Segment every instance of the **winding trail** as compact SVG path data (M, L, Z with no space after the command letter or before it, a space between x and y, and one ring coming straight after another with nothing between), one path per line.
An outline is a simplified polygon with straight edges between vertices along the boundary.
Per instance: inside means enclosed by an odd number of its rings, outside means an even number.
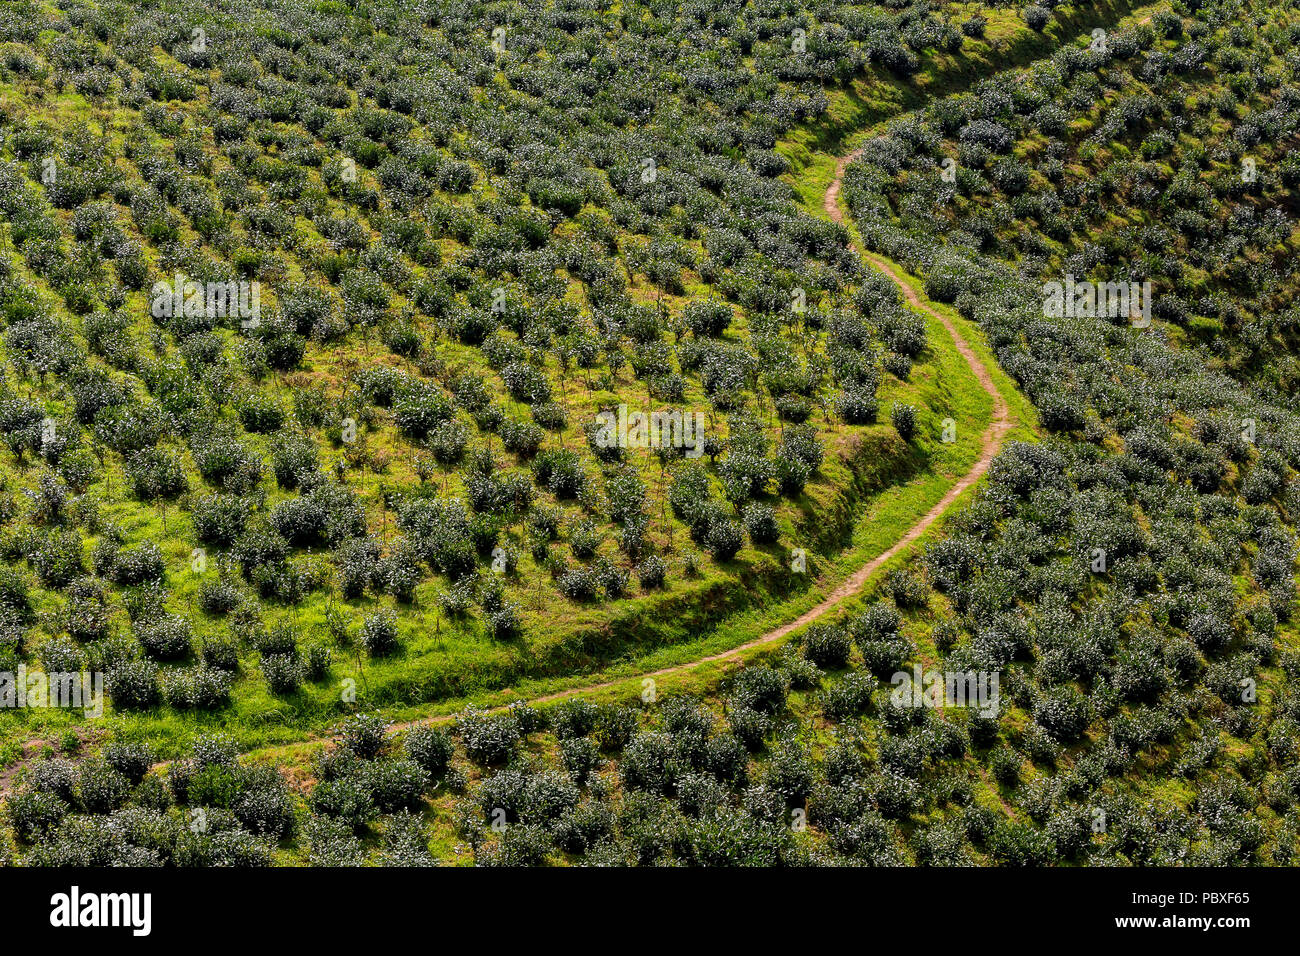
M1008 432L1015 426L1007 401L998 390L989 371L948 316L934 308L903 279L895 265L868 250L850 233L852 247L863 259L897 285L909 306L939 321L993 403L994 416L982 435L980 456L968 472L958 479L935 505L884 552L860 567L819 603L787 623L741 645L687 662L644 673L639 679L653 679L686 673L707 664L739 664L748 652L774 644L825 615L861 591L867 582L885 565L922 536L946 512L964 492L978 482L1000 450ZM834 175L823 196L823 210L837 225L848 226L840 199L846 169L863 153L860 147L836 159ZM637 678L623 678L588 684L528 699L529 704L545 704L617 687ZM394 724L394 730L417 724L442 724L454 721L454 715L443 715ZM1153 19L1149 14L1137 22L1145 25ZM487 710L500 711L508 705L501 705Z
M982 436L980 456L968 472L956 481L936 504L885 551L859 568L820 602L791 621L741 645L688 662L646 673L642 678L652 679L686 672L709 663L739 662L747 652L775 643L820 618L860 591L875 573L923 535L954 503L961 495L982 477L1001 447L1007 433L1013 426L1008 405L996 386L987 368L959 333L950 318L933 308L904 281L892 264L866 250L855 242L855 248L864 259L895 283L911 307L925 313L940 322L994 404L994 416ZM859 149L837 160L835 176L824 196L823 207L832 220L843 226L845 217L838 201L845 169L861 154ZM547 703L627 683L624 679L583 686L535 698L531 703Z
M930 306L898 273L895 266L855 242L855 248L864 259L895 283L911 307L925 313L940 322L994 404L994 417L984 434L980 458L968 473L954 486L955 496L982 476L999 449L1006 434L1013 425L1006 401L996 387L988 370L946 315ZM839 200L843 179L848 166L862 154L860 147L837 160L834 177L824 196L823 209L836 224L845 225L844 213ZM922 532L935 520L928 513L909 533L919 527ZM951 500L946 496L936 507L942 510Z
M994 414L982 437L980 458L947 491L941 499L885 551L863 565L814 606L787 623L733 648L633 677L596 682L528 699L529 704L546 704L614 688L634 680L656 679L686 673L708 664L739 664L749 652L774 644L824 616L861 591L868 581L884 566L921 537L955 502L984 475L1014 423L1007 403L995 384L987 368L958 331L953 322L914 291L891 263L865 249L856 239L850 240L859 255L897 285L909 306L939 321L993 403ZM839 199L845 170L862 152L857 149L837 160L834 178L824 194L823 209L836 224L846 225ZM417 724L442 724L454 721L455 715L442 715L392 724L396 731ZM21 761L0 776L0 793L7 791L9 782ZM271 751L298 744L286 744L257 749ZM490 711L502 711L507 705L486 708Z
M955 502L961 495L981 478L1000 449L1007 433L1014 425L1007 402L997 388L988 369L958 331L951 319L933 307L905 282L894 265L870 252L853 239L854 248L865 260L895 283L910 306L936 319L946 331L985 391L993 399L994 414L982 437L980 457L968 471L956 481L933 507L885 551L859 568L820 602L794 619L743 644L684 663L644 673L639 679L654 679L686 673L707 664L740 663L747 653L774 644L825 615L859 592L880 569L921 537ZM845 225L845 218L839 200L845 169L861 154L856 150L837 160L834 178L824 194L823 208L835 223ZM530 704L546 704L623 685L637 678L621 678L572 688L529 699ZM408 723L446 723L455 719L451 714Z
M853 246L860 256L896 284L910 307L931 316L941 324L993 403L994 414L982 437L980 458L950 487L941 499L885 551L859 568L816 605L785 624L733 648L639 675L641 680L662 678L686 673L708 664L739 664L749 652L777 643L791 634L824 616L860 591L879 570L917 540L970 488L984 475L1014 423L1007 402L997 388L987 368L963 338L952 321L915 292L893 264L868 251L854 238ZM834 177L824 195L823 209L836 224L845 225L845 216L839 200L845 170L861 153L858 149L838 159ZM596 682L528 699L529 704L545 704L611 689L639 678L632 677ZM393 724L391 728L398 731L417 724L443 724L455 721L455 715L441 715ZM20 761L0 775L0 793L7 792L14 773L26 761ZM271 751L298 744L286 744L257 749ZM487 710L500 711L509 705L500 705Z
M749 652L778 643L792 633L816 621L858 593L878 571L916 541L970 488L984 475L1014 423L1007 402L997 388L986 366L961 336L951 319L931 306L905 282L894 265L865 249L855 238L852 245L862 258L890 279L901 290L909 306L932 317L941 324L993 403L994 414L982 437L980 458L950 487L941 499L885 551L859 568L817 604L785 624L733 648L639 675L640 680L661 678L686 673L708 664L739 664ZM824 194L823 209L834 222L844 226L845 218L839 199L845 169L861 154L858 149L837 160L834 178ZM546 704L618 687L638 678L622 678L583 685L528 699L529 704ZM455 721L455 715L441 715L393 724L391 728L398 731L417 724L443 724ZM0 778L0 792L6 791L16 766ZM259 750L272 751L297 744L273 745ZM487 710L503 711L505 704Z
M982 437L980 456L973 466L950 487L941 499L885 551L859 568L816 605L785 624L733 648L639 675L641 680L662 678L686 673L708 664L739 664L749 652L777 643L791 634L824 616L860 591L879 570L917 540L970 488L984 475L1014 423L1007 402L997 388L986 366L961 336L951 319L930 305L905 282L894 265L865 249L855 238L852 245L860 256L896 284L910 307L931 316L941 324L993 403L994 414ZM834 176L824 195L823 209L836 224L845 225L845 216L839 200L845 170L861 154L859 149L838 159ZM583 685L529 699L530 704L545 704L611 689L638 678L622 678ZM441 715L394 724L392 729L401 730L416 724L443 724L455 721L455 715ZM13 775L25 761L19 761L0 776L0 794L8 791ZM296 744L270 746L259 750L272 751ZM501 705L487 710L500 711L508 705Z

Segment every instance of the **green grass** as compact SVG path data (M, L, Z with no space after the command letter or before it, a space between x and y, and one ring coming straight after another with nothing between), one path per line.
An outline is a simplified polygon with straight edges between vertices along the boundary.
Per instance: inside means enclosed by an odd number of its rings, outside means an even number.
M0 737L4 741L26 741L86 725L153 741L165 753L178 753L195 734L218 729L231 733L247 748L286 743L319 734L351 708L340 699L338 681L355 680L358 708L384 702L383 711L397 721L453 712L470 703L490 705L531 698L592 683L622 680L626 686L600 696L637 696L645 672L678 665L743 644L813 607L859 566L885 551L946 494L953 481L966 472L978 457L981 435L991 418L992 404L940 323L927 315L928 349L907 383L892 381L881 387L882 417L895 399L918 405L918 432L907 460L914 474L902 483L864 489L855 501L852 467L828 460L831 483L846 482L835 508L841 509L846 539L840 548L821 554L809 549L810 573L806 578L788 573L785 549L766 551L746 548L733 563L745 569L734 576L703 563L699 579L680 578L668 591L597 608L578 608L528 636L527 647L497 644L436 621L435 614L418 606L406 612L405 632L414 636L400 659L338 663L330 686L306 689L284 698L273 697L259 681L239 683L231 707L212 715L160 711L141 714L110 714L107 720L89 723L66 711L28 711ZM727 668L718 664L666 679L666 688L711 686ZM319 623L323 609L312 602L290 613L307 628ZM955 443L938 441L939 422L948 416L959 422ZM133 529L130 538L161 533L160 516ZM182 601L192 598L197 581L171 581ZM577 643L606 635L607 650ZM966 339L980 348L976 332L960 319ZM1016 409L1022 421L1030 420L1031 410L1022 399ZM440 685L467 688L465 692L437 694ZM998 382L1009 400L1016 400L1005 377ZM821 520L826 511L810 505L811 521ZM521 676L505 685L500 676L513 670ZM892 426L880 425L868 431L892 432ZM172 537L169 547L184 549L184 543Z
M885 551L946 494L955 479L968 471L978 457L983 431L992 418L992 404L940 322L923 312L930 341L925 363L915 366L912 383L926 404L915 442L928 467L909 481L874 494L843 551L826 559L816 580L793 592L773 595L769 602L728 615L712 625L706 635L681 641L595 672L522 679L507 690L487 691L432 703L387 707L384 714L398 722L447 716L470 704L490 707L599 684L606 685L582 694L594 701L627 701L641 698L645 673L680 665L742 645L816 605L857 568ZM929 301L931 307L948 317L988 370L1009 407L1014 424L1006 440L1035 440L1036 415L1032 405L1016 390L1011 379L1001 371L978 329L949 306ZM739 664L737 660L725 660L654 678L657 693L710 693ZM873 599L889 570L906 565L926 542L941 534L948 516L938 519L920 540L888 562L859 594L846 600L831 616L851 613ZM955 444L936 441L937 421L950 416L960 423ZM642 636L682 627L658 618L640 617L636 625ZM894 266L907 284L926 302L921 281ZM742 654L743 661L771 655L778 646L768 645ZM947 514L954 514L973 493L968 490ZM819 196L808 207L820 211Z
M317 734L354 707L340 699L344 682L355 681L358 707L380 705L396 719L455 711L470 702L492 704L614 679L639 694L639 673L681 664L746 642L813 606L856 568L885 550L936 503L975 460L992 405L939 323L926 316L931 348L905 384L888 377L880 392L882 419L896 400L919 407L918 437L910 450L890 446L888 424L865 430L872 443L861 456L828 454L822 481L781 517L797 542L800 528L820 533L806 580L786 573L787 555L748 548L725 570L703 561L699 577L677 576L666 591L601 607L577 607L542 589L511 589L524 608L526 639L506 644L490 641L479 624L445 620L432 607L438 584L426 579L400 620L405 652L393 660L369 661L342 648L328 683L284 698L271 695L260 681L242 680L236 686L232 706L214 715L162 711L89 722L62 711L27 711L0 732L0 743L12 755L19 744L56 739L71 730L85 736L114 732L150 739L171 753L198 733L218 728L232 733L247 747L286 743ZM848 89L832 92L829 119L792 132L778 147L796 167L787 179L808 211L822 216L821 199L834 174L838 151L850 148L883 119L944 92L963 88L995 66L1042 56L1097 19L1114 22L1134 7L1117 2L1084 14L1066 6L1042 36L1027 30L1017 12L992 12L986 42L970 41L960 57L932 55L913 79L858 79ZM128 546L148 537L162 544L169 569L189 568L189 519L182 510L144 507L110 497L104 509L126 532ZM1032 438L1033 410L996 366L976 329L950 310L945 311L993 374L1020 425L1011 437ZM416 479L408 461L394 454L387 474L353 470L353 479L367 494ZM347 350L315 350L305 365L332 379L346 363L366 360L355 343ZM329 601L314 594L298 607L280 613L313 634L323 628ZM202 577L185 569L168 573L174 605L193 607ZM694 688L713 686L726 667L703 666L668 682ZM78 95L59 96L56 108L69 120L90 118L91 106ZM946 446L932 437L945 416L958 421L958 441ZM349 605L352 617L383 602L368 599ZM121 490L124 477L110 469L108 481ZM541 574L524 556L524 575ZM375 434L375 445L386 448L386 436Z

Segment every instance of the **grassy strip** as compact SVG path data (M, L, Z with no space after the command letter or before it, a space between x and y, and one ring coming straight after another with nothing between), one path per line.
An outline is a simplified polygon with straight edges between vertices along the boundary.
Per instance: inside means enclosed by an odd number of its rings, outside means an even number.
M793 589L773 555L758 559L735 579L696 581L671 598L630 601L626 610L595 615L575 629L573 620L546 621L540 629L545 652L539 665L532 646L494 662L480 657L481 647L466 648L460 634L449 644L435 616L432 636L429 615L417 609L415 629L425 652L367 674L357 659L358 700L363 702L372 679L378 697L430 697L430 680L444 680L447 657L456 659L460 677L445 689L474 687L476 676L482 689L449 695L437 703L384 707L397 720L455 712L468 703L491 705L613 680L616 686L591 692L594 698L624 698L640 694L640 674L688 662L742 644L816 605L856 568L883 552L936 503L978 456L978 441L992 406L938 322L927 316L934 365L917 365L915 377L924 403L922 430L947 414L964 424L956 445L918 448L920 475L870 497L865 509L852 502L833 502L855 525L848 548L822 562L816 580ZM821 199L834 176L839 151L870 134L872 126L928 99L965 89L992 71L1027 63L1076 38L1076 32L1152 9L1118 1L1085 6L1078 4L1058 8L1052 24L1040 35L1028 29L1016 11L992 12L985 41L970 41L961 55L932 55L913 79L861 77L846 90L833 91L829 121L794 131L778 147L797 168L788 179L808 211L822 216ZM125 735L152 739L165 752L181 747L196 734L218 728L234 733L245 746L257 747L303 739L336 719L340 710L304 692L297 701L274 698L259 686L219 716L183 714L113 716L110 726ZM23 749L19 741L69 749L104 735L102 722L87 727L67 712L29 712L0 736L0 764L10 761ZM989 370L1020 424L1010 438L1032 438L1033 409L997 366L977 330L948 307L930 303L950 317ZM664 688L701 690L713 687L734 662L704 665L663 679ZM520 659L528 651L530 673L505 690L494 687ZM871 597L875 585L871 583L847 608ZM941 518L925 535L939 534L945 520ZM921 281L906 276L908 284L921 293ZM820 517L813 508L807 525L816 525ZM902 564L915 545L889 565ZM562 676L547 672L562 666L570 671Z
M962 445L965 467L955 475L934 471L879 495L867 520L855 527L852 545L833 560L830 574L824 574L813 589L790 596L776 604L730 617L703 639L665 649L592 675L524 681L507 691L478 695L469 699L390 709L385 714L397 722L443 718L470 704L485 707L501 706L516 700L531 700L578 689L584 698L597 702L637 702L645 690L645 675L664 668L676 667L740 645L770 630L776 622L793 619L816 604L855 569L884 552L943 497L954 480L977 460L981 441L967 438ZM950 307L925 299L922 281L891 262L897 274L933 309L949 318L988 370L1008 406L1014 424L1006 440L1034 440L1037 413L998 365L977 327ZM965 434L981 436L992 415L992 400L981 388L939 321L923 312L938 368L962 384L952 397L978 409L979 428L964 428ZM654 678L655 695L675 693L704 694L716 690L728 674L744 663L774 654L787 640L743 651L728 659L706 662ZM923 543L939 535L960 504L956 503L915 542L888 562L859 592L828 613L831 618L850 614L876 598L888 571L912 561ZM290 753L305 761L316 748L309 744L287 750L276 748L277 759ZM969 489L957 501L966 502L975 490Z

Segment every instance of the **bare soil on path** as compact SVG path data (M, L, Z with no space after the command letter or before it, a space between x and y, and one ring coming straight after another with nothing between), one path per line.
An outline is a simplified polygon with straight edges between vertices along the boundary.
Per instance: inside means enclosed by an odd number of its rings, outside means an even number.
M994 404L994 417L983 433L980 456L973 466L952 485L941 499L885 551L860 567L821 601L792 620L736 647L640 675L639 680L663 678L688 672L708 664L739 665L750 651L775 644L834 610L848 599L859 593L878 571L916 541L970 488L984 475L1013 424L1007 403L996 387L987 368L961 335L949 317L935 309L904 280L894 265L855 244L856 251L869 263L896 284L910 306L936 319L943 327ZM838 200L846 167L861 154L859 150L842 157L837 162L834 178L824 195L824 210L833 221L844 225L844 215ZM529 704L546 704L614 688L628 683L628 677L583 685L529 699ZM455 716L447 715L395 724L392 729L399 730L420 723L439 724L453 721ZM10 767L0 779L0 792L5 792L16 770L27 760Z
M684 673L708 664L739 663L751 651L774 644L825 615L859 592L878 571L924 534L953 504L960 496L984 475L1013 424L1007 403L995 385L987 368L964 339L948 316L935 309L904 280L893 265L859 246L856 251L869 263L896 284L911 307L932 316L942 325L994 404L994 417L983 434L980 456L968 472L959 478L936 504L885 551L859 568L820 602L794 619L743 644L684 663L645 673L640 679L655 679ZM839 202L842 181L848 165L861 155L859 149L838 159L834 178L824 195L824 208L829 217L838 224L844 224L844 214ZM545 704L613 688L628 682L626 678L576 687L533 698L528 703ZM431 722L445 722L453 718L441 717Z

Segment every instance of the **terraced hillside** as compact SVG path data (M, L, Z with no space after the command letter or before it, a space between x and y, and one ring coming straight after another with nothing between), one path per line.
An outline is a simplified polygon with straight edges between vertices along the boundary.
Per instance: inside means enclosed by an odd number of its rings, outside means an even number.
M4 13L4 212L12 227L3 261L7 385L6 662L107 675L111 718L157 740L182 742L204 727L226 726L246 742L292 738L362 706L434 704L604 669L694 659L704 641L727 647L816 603L861 562L857 551L883 552L975 462L991 407L959 357L848 251L845 230L802 209L777 138L931 62L1041 38L1007 11L755 10L745 18L562 5L532 13L522 6L169 4L12 5ZM6 736L10 758L32 742L95 729L62 713L28 712ZM670 424L659 443L636 420L658 414ZM872 534L845 553L872 508ZM677 42L705 31L698 51Z
M6 371L5 666L107 674L107 716L28 707L3 726L12 858L35 864L968 864L1289 862L1300 838L1295 562L1300 460L1294 391L1294 159L1300 24L1292 4L986 6L473 4L163 4L11 5L0 24ZM1137 297L1112 316L1050 306L1051 283L1124 283ZM653 447L634 416L675 410L699 429ZM245 310L187 306L170 294L217 287L260 296ZM973 696L943 706L955 676Z

